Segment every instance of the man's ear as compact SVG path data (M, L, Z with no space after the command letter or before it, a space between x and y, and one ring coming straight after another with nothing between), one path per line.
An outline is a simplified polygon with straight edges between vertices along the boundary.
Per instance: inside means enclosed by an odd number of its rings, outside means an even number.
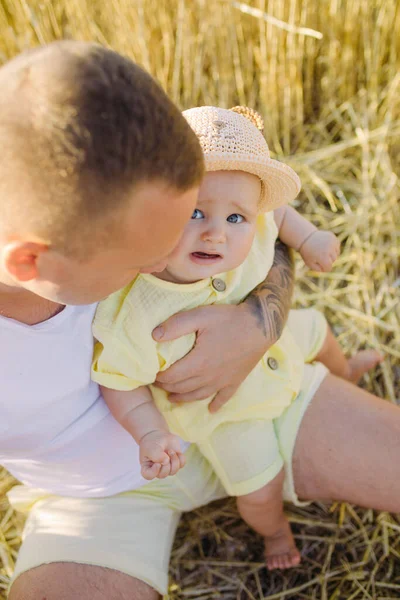
M37 278L39 274L38 265L38 261L41 255L49 250L49 246L43 243L28 241L14 241L7 244L2 251L2 259L3 265L7 273L15 280L19 282L27 282Z

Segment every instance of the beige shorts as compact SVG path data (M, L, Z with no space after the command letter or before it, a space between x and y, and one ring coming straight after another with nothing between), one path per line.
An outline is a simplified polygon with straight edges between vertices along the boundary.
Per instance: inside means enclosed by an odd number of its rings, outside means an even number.
M125 573L147 583L163 595L167 593L169 559L176 529L182 512L187 512L226 496L225 490L207 461L193 444L187 451L187 464L176 476L163 480L152 482L137 490L107 498L83 499L44 495L39 491L18 486L9 493L10 501L17 510L30 508L13 579L25 571L45 564L59 562L72 562L106 567ZM292 465L292 455L299 427L305 412L316 391L327 373L327 369L319 363L306 365L300 393L295 400L274 423L275 431L285 468L284 500L301 505L294 488ZM315 337L305 325L301 340L306 351L313 346L316 354L319 348ZM320 341L324 339L318 326ZM307 324L308 319L298 320Z

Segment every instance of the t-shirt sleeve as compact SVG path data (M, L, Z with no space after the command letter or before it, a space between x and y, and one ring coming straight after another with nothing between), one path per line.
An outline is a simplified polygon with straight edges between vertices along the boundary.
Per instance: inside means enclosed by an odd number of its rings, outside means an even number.
M111 301L107 307L108 299L100 305L93 324L93 333L96 340L91 371L92 379L99 384L109 388L124 391L132 390L142 386L154 383L160 367L160 359L157 349L157 344L151 336L152 327L146 327L146 322L139 318L133 318L129 315L120 314L116 315L111 314L113 307Z

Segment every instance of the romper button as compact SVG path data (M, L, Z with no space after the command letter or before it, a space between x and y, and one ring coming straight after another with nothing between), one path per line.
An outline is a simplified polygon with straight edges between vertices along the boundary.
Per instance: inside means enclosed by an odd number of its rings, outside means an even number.
M224 281L221 279L217 278L212 280L212 285L215 290L219 292L221 292L225 291L226 287L226 285Z
M270 357L267 359L267 363L269 367L273 370L277 370L279 366L278 362L275 358L271 357Z

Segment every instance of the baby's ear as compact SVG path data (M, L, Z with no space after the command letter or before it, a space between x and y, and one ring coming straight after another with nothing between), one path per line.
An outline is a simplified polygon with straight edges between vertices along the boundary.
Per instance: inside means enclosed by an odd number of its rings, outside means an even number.
M263 133L264 129L264 123L263 119L259 113L253 109L245 106L236 106L230 109L230 110L245 117L251 122Z

